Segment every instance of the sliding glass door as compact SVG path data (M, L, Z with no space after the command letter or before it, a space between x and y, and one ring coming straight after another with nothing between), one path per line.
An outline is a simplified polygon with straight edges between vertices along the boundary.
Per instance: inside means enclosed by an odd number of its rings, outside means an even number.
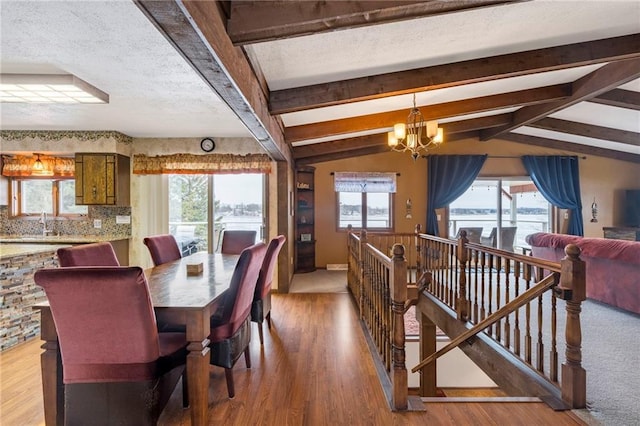
M257 231L257 239L262 239L264 235L264 189L264 174L239 174L217 175L178 174L169 176L169 232L175 236L184 256L202 250L212 252L219 251L223 229L252 229Z
M479 230L481 234L480 243L520 253L523 247L528 247L525 240L527 235L537 232L545 232L549 230L551 207L528 178L502 178L498 179L479 179L460 197L449 205L449 236L455 237L461 228L471 228Z

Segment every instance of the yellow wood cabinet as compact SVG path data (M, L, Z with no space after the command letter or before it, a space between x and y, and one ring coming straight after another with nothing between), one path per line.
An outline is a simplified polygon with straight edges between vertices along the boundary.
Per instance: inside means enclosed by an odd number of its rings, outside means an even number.
M109 205L128 206L130 202L130 158L122 155L110 153L77 153L75 157L75 181L76 205Z

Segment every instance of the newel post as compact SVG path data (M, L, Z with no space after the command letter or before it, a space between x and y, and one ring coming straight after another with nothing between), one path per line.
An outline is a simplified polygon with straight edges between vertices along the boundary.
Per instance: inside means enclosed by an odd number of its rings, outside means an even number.
M586 298L586 286L585 263L579 258L580 248L570 243L565 249L566 256L561 260L561 267L560 290L571 292L566 301L566 344L565 363L563 363L561 373L562 381L561 385L562 399L573 408L586 408L586 372L581 364L582 357L581 348L582 339L580 318L581 304Z
M404 246L400 244L394 244L393 248L391 284L391 305L393 317L392 358L392 370L391 374L392 384L392 402L394 410L406 410L408 406L408 375L406 367L405 352L404 308L407 297L407 265Z
M460 270L459 277L458 296L456 300L456 308L458 320L466 321L468 318L468 310L469 302L467 298L467 282L466 270L468 259L468 251L467 246L468 240L466 231L461 231L457 246L457 256Z

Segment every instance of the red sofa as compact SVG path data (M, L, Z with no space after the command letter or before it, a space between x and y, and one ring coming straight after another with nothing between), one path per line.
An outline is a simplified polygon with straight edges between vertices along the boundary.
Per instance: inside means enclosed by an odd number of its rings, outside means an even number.
M586 262L586 285L587 297L640 315L640 242L599 238L590 238L559 234L543 233L536 233L527 236L526 241L531 247L533 256L544 259L555 261L559 261L565 256L564 249L567 244L576 244L581 250L580 258Z

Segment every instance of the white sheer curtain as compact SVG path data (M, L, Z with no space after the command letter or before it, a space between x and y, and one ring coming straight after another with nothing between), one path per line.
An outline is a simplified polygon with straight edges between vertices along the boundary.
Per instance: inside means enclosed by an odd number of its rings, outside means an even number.
M378 172L334 172L334 186L336 192L341 192L396 193L396 173Z

